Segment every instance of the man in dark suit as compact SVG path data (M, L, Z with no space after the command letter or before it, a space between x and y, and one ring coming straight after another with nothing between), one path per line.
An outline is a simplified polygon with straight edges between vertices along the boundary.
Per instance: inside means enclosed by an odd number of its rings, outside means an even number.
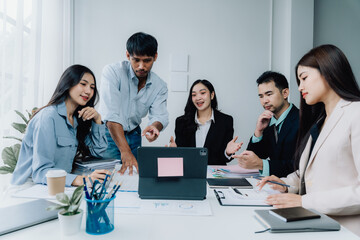
M299 124L299 111L294 104L288 102L289 91L287 79L282 74L274 72L268 71L260 76L257 80L258 88L258 93L262 107L266 110L259 116L254 134L251 138L246 151L233 157L238 159L239 165L248 169L258 169L262 175L275 175L280 177L284 177L293 172L294 168L293 160Z

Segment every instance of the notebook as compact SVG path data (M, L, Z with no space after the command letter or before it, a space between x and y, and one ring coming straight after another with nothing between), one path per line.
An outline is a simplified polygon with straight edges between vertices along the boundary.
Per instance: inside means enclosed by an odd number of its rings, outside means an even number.
M302 207L292 207L292 208L272 209L271 209L269 213L278 218L286 222L289 222L303 220L309 219L320 218L320 215Z
M55 204L43 199L38 200L32 201L12 206L4 208L0 208L0 236L15 231L38 224L58 218L57 211L47 211L46 208L51 205Z
M247 189L251 189L254 187L244 178L208 178L207 181L208 183L210 188L216 188L233 187Z
M309 232L332 231L339 231L341 227L339 223L324 214L318 212L314 210L310 210L320 215L320 218L304 220L300 221L286 222L276 217L269 213L269 210L255 210L255 216L257 219L266 229L255 233L259 233L268 231L272 233L300 232Z
M138 152L139 182L138 194L141 199L155 199L200 200L205 199L206 193L206 181L208 153L206 148L191 148L179 147L175 148L169 147L139 147Z

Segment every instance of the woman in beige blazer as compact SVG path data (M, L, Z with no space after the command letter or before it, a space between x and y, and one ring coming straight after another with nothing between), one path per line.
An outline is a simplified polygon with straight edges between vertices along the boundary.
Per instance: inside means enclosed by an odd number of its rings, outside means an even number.
M342 51L333 45L322 45L311 50L301 58L296 67L297 81L301 95L300 114L300 122L297 151L295 155L298 170L281 179L275 176L265 177L258 184L261 189L270 180L288 184L290 188L272 184L272 188L285 193L268 196L267 203L277 208L301 206L314 209L329 215L360 236L360 96L360 91L349 63Z

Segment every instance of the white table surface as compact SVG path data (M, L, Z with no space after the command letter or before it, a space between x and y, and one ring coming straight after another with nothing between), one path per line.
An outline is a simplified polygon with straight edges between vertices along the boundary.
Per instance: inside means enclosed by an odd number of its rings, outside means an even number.
M208 189L207 198L209 199L213 216L180 216L158 215L115 214L115 229L110 233L96 236L85 233L85 214L83 220L80 232L72 236L64 236L61 234L59 222L55 220L41 224L15 232L1 236L1 240L13 240L49 239L53 240L60 239L99 239L103 240L107 239L130 240L180 240L203 239L207 240L232 239L257 239L261 240L268 239L300 240L309 239L343 240L360 239L354 234L342 227L340 231L330 232L281 233L277 234L267 232L255 234L255 231L263 230L265 228L254 218L254 209L270 209L262 207L236 207L220 206L212 190ZM10 199L9 200L13 202L30 201L27 199ZM121 193L117 193L117 198L121 197Z

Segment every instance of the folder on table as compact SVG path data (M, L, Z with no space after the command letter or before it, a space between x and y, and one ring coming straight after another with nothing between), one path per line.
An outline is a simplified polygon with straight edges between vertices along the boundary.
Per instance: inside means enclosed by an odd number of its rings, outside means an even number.
M272 233L276 233L299 232L310 232L333 231L339 231L341 227L339 223L324 214L318 212L314 210L310 210L320 215L322 217L315 219L302 220L300 221L286 222L276 217L269 213L270 210L255 210L255 216L258 220L266 229L262 231L258 231L257 233L268 231Z
M221 189L214 189L214 192L218 200L220 205L225 206L272 206L265 203L266 198L270 193L266 191L257 191L253 189L249 189L229 188L225 188Z

